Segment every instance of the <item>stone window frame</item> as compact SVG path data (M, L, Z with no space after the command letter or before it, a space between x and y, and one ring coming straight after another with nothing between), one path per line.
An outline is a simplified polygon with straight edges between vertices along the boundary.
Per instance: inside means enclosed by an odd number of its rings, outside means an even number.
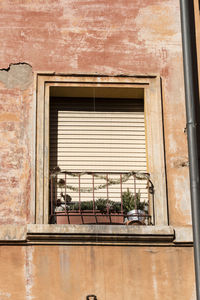
M164 143L162 104L161 83L161 76L153 75L145 76L141 75L127 76L114 76L78 75L67 75L63 74L59 75L42 73L37 73L35 77L36 91L36 163L35 186L35 196L32 204L34 220L36 224L48 224L49 214L48 188L49 178L49 112L50 86L75 87L98 87L143 88L144 90L145 117L146 129L146 141L147 153L148 171L151 175L152 180L155 188L154 203L154 224L157 226L164 225L168 225L168 210L167 201L166 178Z

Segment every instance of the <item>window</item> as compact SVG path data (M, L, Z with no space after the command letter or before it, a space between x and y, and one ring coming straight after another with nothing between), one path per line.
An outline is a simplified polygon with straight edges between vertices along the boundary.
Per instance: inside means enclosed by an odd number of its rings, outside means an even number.
M72 171L82 172L86 169L97 172L106 171L136 171L149 172L155 187L154 204L154 224L159 225L167 225L166 189L164 161L161 96L160 91L160 80L156 77L98 77L54 76L38 75L37 112L37 156L36 179L36 222L48 224L49 220L49 168L53 168L57 165L63 169L68 168ZM135 148L131 147L129 152L130 141L136 140L137 145L141 143L142 147L139 147L140 155L134 155ZM128 128L124 129L122 116L129 126L136 126L133 131ZM138 113L140 117L140 122L131 122ZM101 140L105 147L98 147ZM117 146L113 148L112 137ZM91 143L89 149L86 139ZM146 125L144 133L144 117ZM63 130L67 127L71 132ZM80 152L81 147L85 148Z

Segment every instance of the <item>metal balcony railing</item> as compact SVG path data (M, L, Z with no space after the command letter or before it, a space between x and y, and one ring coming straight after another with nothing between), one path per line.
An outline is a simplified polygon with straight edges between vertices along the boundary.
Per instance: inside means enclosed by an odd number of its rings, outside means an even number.
M80 172L62 171L57 167L50 175L50 206L49 223L66 224L124 224L128 225L130 224L153 225L154 221L154 188L149 173L129 172Z

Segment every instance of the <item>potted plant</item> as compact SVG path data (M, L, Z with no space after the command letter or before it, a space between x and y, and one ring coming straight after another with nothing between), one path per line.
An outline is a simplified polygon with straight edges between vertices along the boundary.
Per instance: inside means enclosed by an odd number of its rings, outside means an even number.
M108 224L106 223L117 224L123 224L123 217L121 213L121 202L112 201L107 199L101 198L100 198L95 201L97 211L97 222L99 223Z
M55 208L56 218L57 224L109 224L107 223L116 224L123 224L123 216L120 214L121 210L121 203L112 201L107 199L100 198L95 201L95 207L93 201L86 201L76 202L64 202L59 199L57 201L56 210Z
M148 203L144 201L141 201L140 191L134 194L128 189L126 190L128 191L123 192L122 196L123 204L123 210L127 217L125 218L125 222L130 221L132 221L141 224L145 224L145 222L147 215L148 207Z
M95 217L93 211L93 201L81 201L79 206L79 202L75 202L65 203L59 204L61 203L57 201L57 205L55 211L57 224L88 224L95 223Z
M121 202L118 202L102 198L100 198L95 201L96 209L100 211L102 213L120 213L121 209Z

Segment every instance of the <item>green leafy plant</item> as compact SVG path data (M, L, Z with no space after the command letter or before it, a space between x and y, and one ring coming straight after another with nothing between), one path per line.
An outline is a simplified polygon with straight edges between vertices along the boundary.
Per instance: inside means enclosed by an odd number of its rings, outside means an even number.
M125 213L126 213L132 210L136 209L140 210L144 210L147 205L148 207L148 203L140 200L141 196L140 197L140 192L138 192L135 194L133 194L128 188L127 191L123 192L122 196L123 204L123 209Z
M97 210L101 213L110 213L108 212L120 213L121 211L121 202L117 202L102 198L100 198L95 201L95 210ZM93 201L81 201L80 206L81 211L89 210L93 210ZM77 201L78 202L73 202L67 203L66 208L68 211L75 210L79 210L79 202ZM58 205L62 204L61 203L60 199L57 200Z
M102 213L112 212L115 213L119 213L121 210L121 204L120 202L116 202L111 200L100 198L96 200L96 206L97 210L98 210Z
M98 210L102 213L106 213L111 208L112 204L110 200L102 198L100 198L95 201L95 202L97 210Z
M112 206L111 211L115 213L120 213L121 211L121 202L118 202L112 201Z
M82 211L87 210L93 210L93 201L82 201L81 204L81 210L84 210Z
M93 208L93 201L81 201L80 209L83 211L86 210L92 210ZM72 203L68 206L68 210L79 210L79 202L74 202L76 203Z

